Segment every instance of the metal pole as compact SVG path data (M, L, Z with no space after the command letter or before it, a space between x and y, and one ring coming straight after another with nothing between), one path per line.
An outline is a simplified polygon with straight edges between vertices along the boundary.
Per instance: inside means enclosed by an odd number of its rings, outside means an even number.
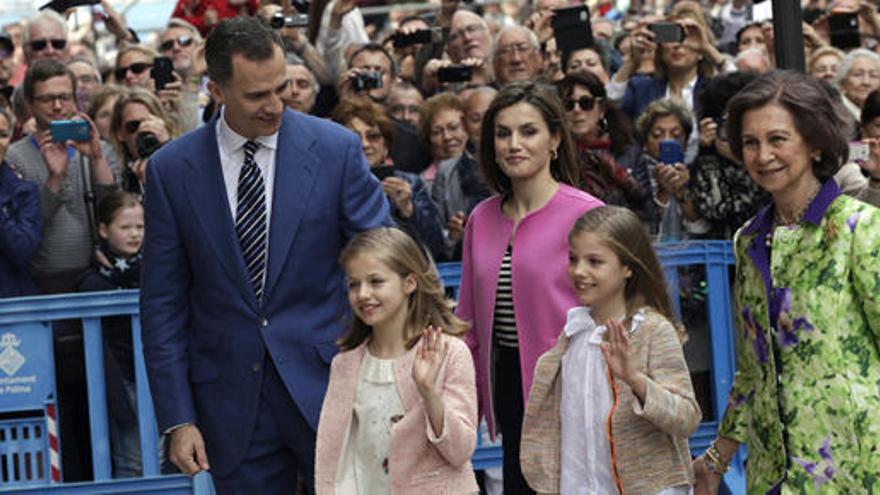
M777 68L795 70L805 72L804 41L800 0L772 0L774 39L776 62Z

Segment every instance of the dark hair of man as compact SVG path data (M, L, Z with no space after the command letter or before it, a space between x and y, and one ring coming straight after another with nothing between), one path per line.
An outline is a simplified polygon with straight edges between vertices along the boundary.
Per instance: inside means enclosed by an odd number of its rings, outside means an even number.
M560 64L564 72L571 58L576 52L587 49L594 51L599 57L601 65L605 71L610 73L610 56L607 43L603 42L601 43L597 41L589 46L576 49L566 50L562 50Z
M742 27L736 32L735 36L735 40L734 53L738 52L738 48L742 37L747 30L755 28L762 29L762 23L758 22L752 22Z
M232 79L233 65L232 60L234 55L241 55L245 58L252 61L265 61L271 59L274 54L274 47L284 48L280 34L255 17L244 16L222 20L207 38L205 52L208 76L214 82L222 86L226 84Z
M24 81L24 91L25 99L29 102L33 102L35 87L36 83L45 81L52 78L62 76L67 76L71 82L74 95L76 91L76 78L72 72L65 64L54 59L42 59L35 62L28 68Z
M378 52L384 55L388 59L391 70L391 76L394 77L397 73L396 65L392 56L382 45L375 43L368 43L358 48L351 54L350 61L353 61L360 53L369 52L373 53Z
M714 77L707 82L700 93L699 97L701 112L700 119L707 118L719 119L724 116L727 104L735 95L757 77L756 75L744 72L734 72Z
M876 90L871 92L866 99L862 109L860 122L863 127L869 124L880 115L880 90Z

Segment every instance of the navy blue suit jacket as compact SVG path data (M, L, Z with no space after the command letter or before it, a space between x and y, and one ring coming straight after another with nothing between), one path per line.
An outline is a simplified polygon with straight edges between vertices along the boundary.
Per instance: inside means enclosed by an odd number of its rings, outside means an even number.
M658 79L652 76L642 75L635 75L628 81L625 94L621 104L621 109L634 121L639 117L647 106L654 101L665 97L668 85L668 81L664 79ZM700 111L699 96L704 84L704 79L698 75L694 90L694 105L693 107L695 119L699 119Z
M36 294L37 290L27 271L27 263L36 251L42 237L42 220L38 186L18 178L5 162L0 161L0 298L15 297Z
M292 398L315 429L329 377L329 365L337 349L334 342L347 326L349 312L342 271L337 259L347 240L362 230L391 224L388 204L377 179L370 172L356 135L332 122L285 110L279 132L264 303L258 304L246 272L223 180L216 137L216 120L162 147L149 162L146 180L144 265L141 294L144 350L160 432L181 423L195 423L202 432L213 471L222 476L236 468L249 444L256 417L266 351L270 355Z

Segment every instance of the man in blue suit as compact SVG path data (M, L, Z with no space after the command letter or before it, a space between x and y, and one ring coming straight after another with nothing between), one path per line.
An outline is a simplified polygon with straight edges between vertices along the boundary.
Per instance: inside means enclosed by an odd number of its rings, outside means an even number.
M220 22L205 43L211 96L224 107L220 116L211 123L164 146L149 162L145 197L146 230L141 304L145 354L160 431L170 432L169 458L187 475L210 469L219 493L292 493L299 477L312 492L315 432L337 338L344 329L348 315L347 296L337 258L346 241L359 231L391 223L389 209L379 182L371 175L356 135L332 123L284 109L282 99L289 86L281 40L277 33L255 19L242 17Z

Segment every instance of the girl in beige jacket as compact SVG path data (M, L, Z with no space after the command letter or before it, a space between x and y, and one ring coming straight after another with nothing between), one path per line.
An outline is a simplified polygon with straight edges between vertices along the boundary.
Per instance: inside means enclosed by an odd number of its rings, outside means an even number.
M532 488L540 493L589 494L609 493L680 495L689 494L694 480L687 438L697 427L701 418L681 346L683 331L671 322L673 314L662 271L648 235L637 216L626 208L601 207L584 214L576 223L569 237L569 278L583 307L572 308L557 345L539 359L525 412L521 445L522 472Z

